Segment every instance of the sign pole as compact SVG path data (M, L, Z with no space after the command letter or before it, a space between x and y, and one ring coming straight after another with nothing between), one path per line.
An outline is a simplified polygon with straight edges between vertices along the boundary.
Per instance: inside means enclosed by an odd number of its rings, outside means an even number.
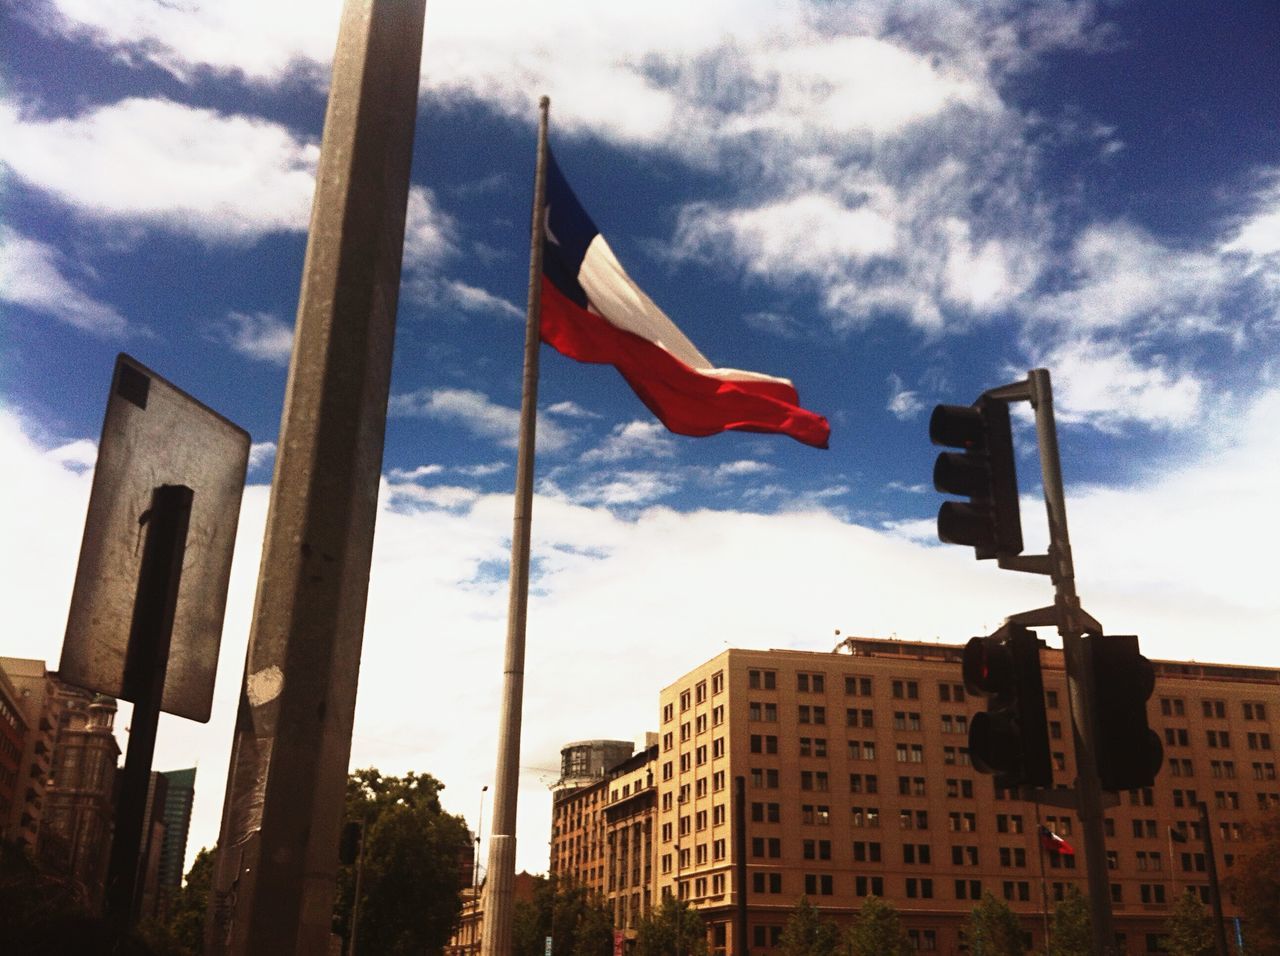
M285 956L328 952L332 910L381 471L420 72L425 0L347 0L343 7L331 82L256 599L230 762L204 952Z
M192 489L181 485L161 485L153 491L149 510L139 519L147 524L124 674L124 698L133 702L126 761L122 772L106 887L106 916L114 931L122 935L134 927L140 904L140 862L146 800L181 577L193 497Z

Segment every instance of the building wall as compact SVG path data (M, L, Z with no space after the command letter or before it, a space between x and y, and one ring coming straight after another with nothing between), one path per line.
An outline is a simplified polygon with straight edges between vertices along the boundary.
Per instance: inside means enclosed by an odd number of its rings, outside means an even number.
M28 724L21 705L19 691L0 667L0 840L8 840L18 802L23 793L26 775L22 761L28 730Z
M986 703L966 696L960 683L960 646L865 639L847 641L848 653L728 650L688 673L659 693L660 743L657 759L656 894L677 893L705 913L715 947L728 950L735 898L731 795L735 776L746 778L748 942L752 952L767 952L802 894L839 921L847 921L867 895L892 899L921 949L959 953L961 925L983 891L1007 899L1038 946L1043 943L1038 819L1075 844L1081 843L1073 812L1009 799L968 764L967 723ZM1166 741L1166 764L1152 791L1127 794L1107 813L1117 928L1131 953L1147 952L1180 891L1208 892L1202 850L1194 843L1172 844L1169 827L1197 835L1196 800L1208 800L1221 875L1229 874L1249 820L1280 797L1274 769L1280 714L1280 671L1160 661L1149 719ZM1062 653L1046 649L1042 655L1056 779L1063 787L1075 778ZM1082 852L1080 859L1049 857L1044 879L1050 906L1073 884L1086 892Z
M182 883L196 776L196 767L163 772L167 788L163 811L165 828L157 880L160 887L170 893L180 888Z
M42 660L2 657L0 664L16 691L17 701L27 725L27 731L18 768L14 801L7 820L0 820L5 826L4 838L35 852L45 807L45 795L51 773L51 762L57 732L55 688L53 679Z

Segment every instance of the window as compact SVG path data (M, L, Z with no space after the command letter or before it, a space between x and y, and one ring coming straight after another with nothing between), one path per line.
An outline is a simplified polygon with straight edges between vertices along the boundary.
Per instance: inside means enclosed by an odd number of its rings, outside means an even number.
M1172 776L1179 777L1189 777L1194 776L1194 771L1192 762L1190 758L1168 757L1166 760L1166 765L1169 769Z
M712 781L713 779L713 791L718 792L722 791L725 786L725 771L717 771L713 773Z
M825 676L820 673L797 673L797 690L800 692L825 693Z
M719 671L712 675L711 682L711 693L715 695L723 692L724 686L724 675L723 671Z
M1210 748L1218 748L1225 749L1230 747L1230 738L1229 731L1215 730L1208 730L1206 733L1207 743Z
M1215 791L1215 807L1219 809L1227 809L1236 810L1240 808L1239 793L1234 791Z
M947 796L950 798L973 798L973 784L972 780L964 779L947 779L946 784Z
M1168 727L1164 729L1165 744L1172 746L1189 746L1189 738L1188 731L1184 728L1176 728Z
M997 814L997 831L1000 833L1007 833L1020 834L1024 832L1023 825L1023 817L1019 814Z
M918 810L902 809L900 812L900 828L906 830L923 830L928 829L928 814L927 810Z
M1243 708L1244 718L1247 720L1266 720L1266 712L1265 705L1260 702L1243 702Z
M723 737L718 737L713 739L712 746L712 754L713 758L723 758L725 754L725 743Z
M754 721L775 722L778 720L777 713L777 705L773 703L749 702L748 707L748 719Z
M828 773L824 771L801 771L801 790L825 792L829 789Z
M754 837L752 840L752 857L757 858L781 858L780 838L772 838Z
M958 879L954 881L955 897L958 900L980 900L982 896L981 880L966 880Z
M860 897L864 897L871 895L882 897L884 890L882 877L876 876L869 877L865 876L857 876L855 879L855 896Z
M833 878L831 874L805 874L805 891L807 895L813 895L828 896L833 895Z
M849 760L875 760L875 743L872 741L858 741L852 740L848 742Z
M881 844L878 842L871 842L855 841L853 844L853 858L855 862L881 862Z
M963 684L951 683L941 683L938 685L939 691L939 700L942 702L964 702L965 698L965 692Z
M1004 881L1002 884L1002 894L1004 899L1010 901L1028 901L1030 898L1030 885L1028 881Z
M816 724L821 725L826 723L825 714L826 707L822 706L800 705L798 709L798 719L800 724Z
M724 710L723 705L716 705L712 711L712 722L713 726L719 726L723 723L724 717Z
M1202 711L1205 718L1214 718L1221 719L1225 718L1225 701L1219 700L1207 700L1202 700Z
M750 689L762 689L771 690L776 688L776 672L767 670L755 670L753 669L748 671L748 684Z
M846 675L844 679L845 683L845 691L846 695L855 696L871 696L872 692L872 685L870 677L865 677Z
M1163 697L1160 699L1161 713L1165 716L1185 716L1185 703L1183 699L1179 698L1167 698Z
M969 812L949 812L948 829L952 832L974 832L976 829L976 814Z
M850 792L855 793L864 793L873 794L878 792L878 779L876 774L864 774L856 773L850 775Z
M903 863L910 865L916 864L923 865L928 865L931 861L931 849L929 844L904 844L902 848L903 858Z
M690 709L691 703L691 694L688 690L681 692L679 698L680 710L682 713Z
M772 768L752 768L750 771L752 788L765 788L776 789L779 785L779 770Z
M750 735L750 752L758 754L762 753L773 754L778 754L778 738L773 735Z
M695 686L695 703L704 703L707 697L707 685L706 681L700 681Z
M695 764L700 767L706 763L708 750L705 744L696 748L695 753Z
M914 899L916 898L927 899L933 898L933 881L929 878L918 878L910 877L905 880L906 897Z
M780 804L776 803L753 802L751 806L751 818L753 822L763 822L776 823L780 822Z
M663 723L670 723L674 718L674 705L670 704L665 704L663 710Z
M726 808L724 804L715 804L712 809L712 822L713 826L719 826L725 824L726 814Z
M1133 837L1138 838L1155 838L1157 834L1156 825L1156 821L1151 819L1133 819L1132 824Z
M695 733L699 735L706 732L707 728L707 716L705 713L696 716L695 721Z
M1050 689L1051 690L1046 690L1046 704L1049 709L1057 709L1059 706L1059 698L1058 691Z
M1275 764L1270 762L1254 762L1252 765L1254 779L1259 780L1276 780L1276 771Z
M754 893L782 894L782 874L777 872L765 872L757 871L752 874L752 888Z
M805 825L816 825L825 826L830 824L830 811L828 805L812 805L804 804L801 809L801 822Z
M775 947L779 946L783 927L776 925L754 925L753 930L753 945L758 948Z
M891 683L892 696L896 699L919 699L918 681L894 680Z
M864 807L851 807L851 822L852 826L862 828L860 827L877 828L880 826L880 820L878 808L872 807Z
M1250 750L1266 750L1268 751L1272 749L1271 734L1263 732L1249 732L1247 735L1247 745Z
M1005 868L1024 868L1026 865L1026 852L1025 848L1019 847L999 847L999 853L1000 865Z
M1165 886L1162 884L1140 884L1140 894L1141 902L1145 904L1155 904L1159 905L1165 903Z
M874 728L874 712L870 709L862 709L850 708L846 710L846 726L853 727Z
M1136 855L1137 869L1144 872L1149 871L1160 871L1162 866L1161 853L1157 851L1137 851Z
M898 789L899 795L908 796L926 796L926 778L922 777L898 777Z
M1217 778L1234 779L1236 774L1234 761L1228 760L1214 760L1210 762L1211 770L1211 776Z
M831 843L827 840L803 840L802 847L803 858L807 860L831 860Z

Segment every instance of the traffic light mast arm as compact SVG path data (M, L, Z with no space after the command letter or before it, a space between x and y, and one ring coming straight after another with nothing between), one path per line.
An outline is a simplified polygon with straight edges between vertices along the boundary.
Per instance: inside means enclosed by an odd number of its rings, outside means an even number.
M988 390L983 397L1007 401L1029 401L1034 408L1049 534L1048 555L1024 557L1015 564L1000 563L1015 569L1049 573L1055 587L1054 619L1063 641L1077 767L1076 794L1085 852L1089 889L1093 953L1105 954L1113 952L1114 940L1108 870L1106 862L1102 798L1095 748L1096 733L1089 644L1084 637L1086 630L1100 634L1101 628L1082 610L1075 586L1074 570L1066 518L1065 502L1049 372L1043 368L1030 371L1025 381Z

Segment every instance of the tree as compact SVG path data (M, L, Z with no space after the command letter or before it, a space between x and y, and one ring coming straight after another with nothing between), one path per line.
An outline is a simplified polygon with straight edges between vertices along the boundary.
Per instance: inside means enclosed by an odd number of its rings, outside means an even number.
M1020 922L1008 905L988 892L984 894L979 904L972 910L965 929L965 936L972 956L1021 956L1025 953L1024 938Z
M1249 854L1242 859L1237 858L1232 875L1225 883L1233 899L1244 913L1246 950L1251 953L1280 953L1280 807L1275 807L1249 828Z
M580 885L560 880L554 877L538 879L532 902L517 901L513 910L512 956L541 956L545 951L545 939L551 936L555 953L565 956L598 956L612 951L612 915L606 903Z
M650 914L641 920L637 930L635 956L672 956L678 952L682 956L707 956L705 923L683 900L668 898Z
M1166 924L1169 952L1177 956L1212 956L1215 946L1212 922L1207 912L1197 896L1189 889L1178 899Z
M871 895L865 900L849 932L849 944L852 956L914 956L914 950L904 932L898 912L892 904Z
M356 943L357 954L402 954L440 951L447 942L461 910L460 891L464 883L463 864L471 836L462 818L443 812L438 795L445 786L429 774L408 773L405 777L384 777L377 769L371 768L355 771L348 779L346 819L363 824L363 868ZM334 917L335 931L349 940L354 899L355 865L341 866Z
M780 938L780 946L785 956L842 956L841 935L838 927L834 922L822 916L819 910L808 901L807 897L802 897L790 915Z
M1087 901L1076 886L1070 884L1063 899L1056 905L1052 920L1050 945L1047 951L1048 956L1090 956L1092 939L1090 914Z

